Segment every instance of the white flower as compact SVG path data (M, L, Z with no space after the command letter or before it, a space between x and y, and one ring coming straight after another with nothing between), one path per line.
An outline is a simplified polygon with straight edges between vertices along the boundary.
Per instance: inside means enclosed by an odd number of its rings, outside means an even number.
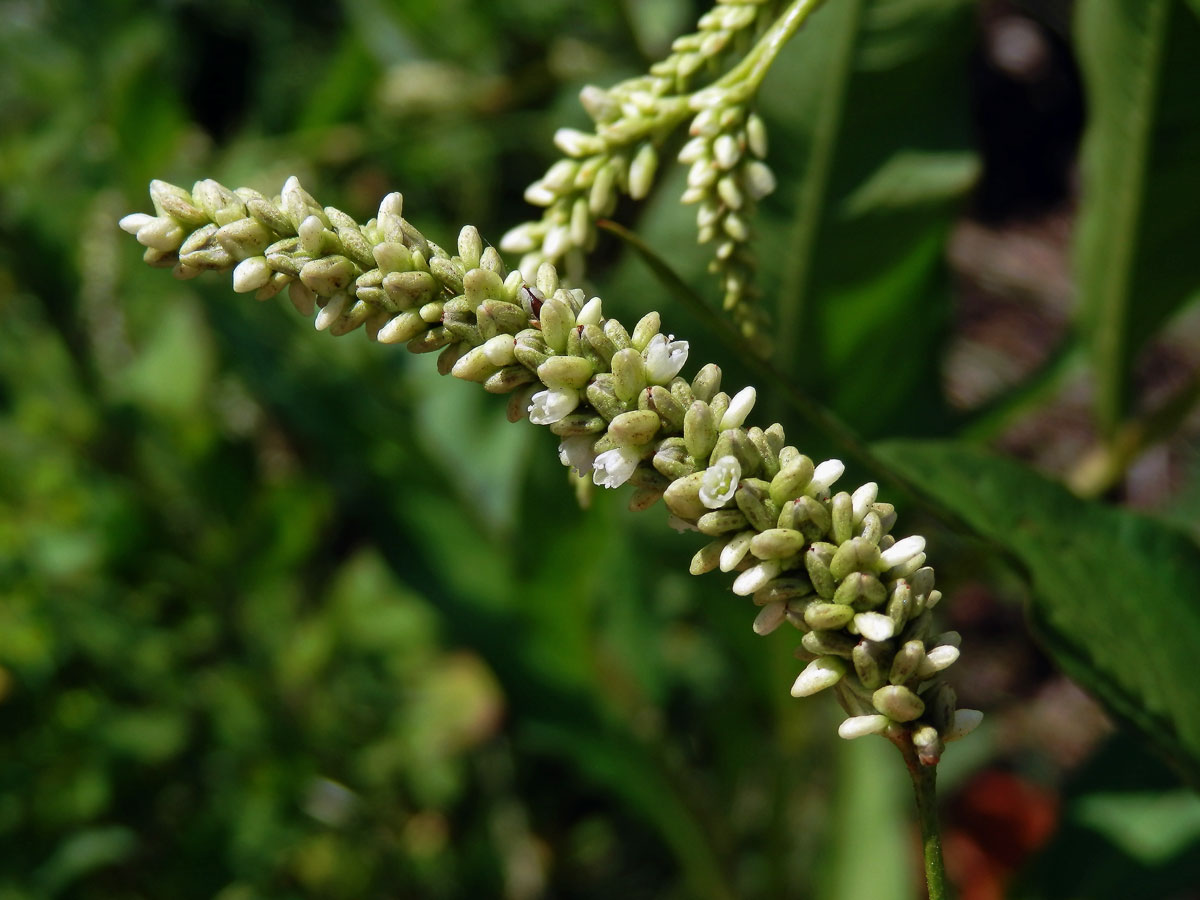
M562 439L559 448L559 458L563 465L572 467L578 474L583 475L592 469L596 456L594 449L595 439L590 435L576 435Z
M542 425L550 425L560 420L571 413L579 405L579 395L576 390L568 388L558 388L540 391L533 395L528 411L530 420L533 424Z
M719 509L735 495L742 474L740 464L736 457L728 455L719 459L705 471L698 497L704 505L711 509Z
M876 612L863 612L855 615L853 621L855 627L862 636L871 641L879 642L889 640L895 634L895 622L890 616Z
M626 482L630 478L640 459L640 454L634 449L624 446L603 452L597 455L593 463L593 480L594 484L608 488L615 488Z
M719 430L728 430L740 427L754 406L756 399L756 391L751 385L740 390L731 400L728 407L723 415L719 425Z
M687 341L676 341L671 338L658 333L650 341L643 352L646 364L646 375L648 383L663 385L667 384L675 377L685 364L688 356L689 345Z

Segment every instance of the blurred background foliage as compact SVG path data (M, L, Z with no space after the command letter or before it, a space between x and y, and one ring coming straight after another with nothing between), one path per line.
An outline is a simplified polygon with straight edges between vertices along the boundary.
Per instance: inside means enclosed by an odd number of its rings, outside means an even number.
M576 93L641 72L704 8L688 0L350 0L314 2L8 0L0 17L0 870L0 898L551 897L917 897L920 891L905 774L884 741L838 742L832 705L787 697L797 666L787 636L754 637L750 611L715 581L685 574L693 543L605 494L580 511L547 436L505 423L502 403L436 376L427 360L356 340L332 341L207 279L182 283L142 266L115 220L146 205L147 180L212 177L273 192L293 172L320 198L365 219L387 190L402 189L413 221L444 245L464 221L493 237L531 214L520 193L552 160L555 127L586 124ZM965 523L949 528L910 502L906 528L928 532L965 652L954 678L963 704L988 711L983 730L948 753L942 768L948 862L963 897L1200 897L1200 803L1173 771L1197 771L1196 642L1200 321L1196 308L1200 9L1189 0L830 0L777 63L761 98L781 187L760 210L761 283L780 324L778 361L790 377L877 445L881 458ZM611 236L600 243L592 273L609 313L631 319L652 307L741 384L739 363ZM620 212L697 292L712 294L674 172L643 207ZM802 431L768 385L759 389L808 454L833 452L830 436ZM1128 728L1121 732L1055 665L1098 695ZM1034 474L1034 469L1104 503L1082 502ZM1030 601L1039 644L1030 640L1021 611ZM1024 463L979 454L983 443Z

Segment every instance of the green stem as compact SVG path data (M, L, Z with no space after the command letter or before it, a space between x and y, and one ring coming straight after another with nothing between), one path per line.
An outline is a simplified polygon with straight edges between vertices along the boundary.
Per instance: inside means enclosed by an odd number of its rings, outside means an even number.
M923 765L919 760L909 734L906 730L903 734L890 738L901 752L913 783L921 835L921 839L928 896L929 900L949 900L950 896L946 880L937 813L936 794L936 765Z
M713 85L696 92L696 96L716 88L725 88L731 91L730 102L742 103L757 90L781 49L813 12L822 4L823 0L794 0L787 9L776 19L754 47L740 62Z

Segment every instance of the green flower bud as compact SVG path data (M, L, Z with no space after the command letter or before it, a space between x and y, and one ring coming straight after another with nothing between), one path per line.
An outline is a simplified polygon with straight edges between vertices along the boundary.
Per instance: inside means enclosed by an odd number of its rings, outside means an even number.
M630 347L616 351L612 357L611 362L614 390L617 397L625 403L631 403L646 388L645 366L644 360L640 352Z
M438 350L452 342L455 338L445 327L435 327L411 339L406 345L409 352L416 353L426 353Z
M759 605L774 601L788 602L808 597L813 594L813 587L807 578L796 574L789 574L788 576L776 578L766 586L755 593L754 602Z
M690 563L689 570L692 575L698 575L705 574L716 569L719 563L721 551L727 542L723 539L719 539L710 542L695 553Z
M859 612L872 610L883 604L887 597L886 587L875 576L865 573L851 573L839 584L834 596L835 602L847 604Z
M691 387L696 399L709 404L720 390L722 373L719 367L714 364L710 363L702 367L692 380ZM714 419L719 420L714 411Z
M849 540L853 535L853 509L851 495L845 492L840 492L832 497L831 502L832 524L832 530L834 541L841 544Z
M688 455L681 438L673 437L661 441L657 447L652 462L654 468L672 480L693 474L696 470L696 466ZM698 473L703 477L704 471Z
M628 410L627 405L616 396L612 376L604 373L608 377L596 376L587 387L586 394L589 402L595 410L610 421Z
M780 469L777 454L770 445L763 430L757 427L752 427L746 430L746 436L757 452L761 461L761 465L754 467L761 472L763 478L769 481L773 479Z
M456 377L464 380L482 383L498 371L500 367L491 362L483 345L471 350L455 363L451 372Z
M606 430L608 423L603 417L590 413L571 413L548 426L551 432L561 437L569 437L588 434L599 434Z
M711 536L723 535L733 531L738 531L746 528L748 523L746 517L740 510L732 509L722 509L708 512L701 516L697 522L697 526L701 533Z
M604 368L608 368L617 348L609 339L601 327L594 324L588 324L583 327L581 337L586 344L602 361Z
M640 146L631 163L629 174L629 195L635 200L640 200L647 196L652 185L657 166L658 156L656 149L651 142L647 141Z
M662 421L664 427L667 431L677 433L684 428L685 410L667 388L655 384L638 396L646 398L646 408L656 413ZM639 399L639 409L642 404Z
M552 297L543 303L539 317L542 332L548 345L557 353L563 353L567 350L568 336L575 328L575 316L568 303L556 297Z
M857 644L856 640L843 632L837 631L814 630L805 634L801 641L802 647L809 653L819 656L835 656L850 659Z
M795 530L784 528L769 528L758 533L754 538L751 544L751 552L760 559L786 558L800 552L808 542L803 534Z
M268 284L273 272L266 259L260 256L256 256L243 259L233 270L233 287L235 292L242 293L254 292Z
M438 283L452 294L457 295L463 294L465 270L461 263L444 257L435 257L429 260L429 271Z
M477 307L486 301L495 301L503 298L503 281L496 273L486 269L478 268L470 268L463 278L463 286L464 294L468 303L473 308Z
M361 272L357 268L352 261L343 256L335 255L310 261L302 267L299 277L303 283L319 296L331 296L346 289Z
M296 230L284 212L272 202L260 197L254 197L245 201L247 211L253 218L270 231L282 235L293 235Z
M656 414L647 410L637 410L622 413L610 420L608 432L618 443L629 445L638 445L645 444L651 441L660 428L661 422Z
M432 298L439 288L437 281L430 273L422 271L396 271L385 274L381 285L392 300L402 309L409 309L422 306Z
M880 564L880 552L878 548L861 538L853 538L840 546L830 565L830 571L834 578L840 581L852 572L871 572L878 571Z
M769 498L767 482L752 478L743 478L734 496L735 502L755 528L760 531L765 531L774 527L779 515L779 510Z
M665 493L664 500L669 510L681 519L693 521L709 511L700 500L699 495L703 480L704 472L695 472L675 480Z
M633 347L639 351L643 351L649 344L651 339L659 333L661 328L661 320L657 311L648 313L637 323L631 337Z
M926 656L924 644L920 641L910 640L905 643L896 654L893 660L889 675L889 680L892 684L899 685L909 681L914 675L918 674Z
M289 298L293 306L302 316L309 317L313 316L316 306L316 295L300 281L293 281L289 287Z
M806 606L803 614L805 622L810 628L824 630L834 630L839 629L846 625L854 617L854 609L837 603L813 602Z
M754 620L752 627L755 633L761 636L768 635L777 629L786 619L787 610L785 604L776 602L764 605Z
M866 640L858 643L853 649L851 659L860 682L869 690L874 690L885 684L887 672L891 664L890 651L886 644Z
M805 555L805 565L811 582L817 594L825 599L831 599L835 596L836 584L830 570L830 563L837 549L835 545L822 542L815 542L809 548Z
M800 531L811 541L818 540L827 535L830 529L830 513L824 505L810 497L803 494L791 502L792 514L790 526Z
M906 687L897 685L887 685L875 691L872 698L873 704L877 710L894 721L903 722L913 721L920 717L925 710L925 703L916 694Z
M380 270L385 274L410 271L413 267L412 253L403 243L396 241L389 241L378 244L373 248L372 255Z
M776 503L781 505L787 500L801 497L805 489L812 479L814 465L811 459L806 456L798 456L795 460L783 465L775 476L771 480L770 496Z
M194 204L190 194L181 187L157 179L150 182L150 195L158 216L168 216L191 229L208 223L208 216Z
M595 370L591 362L583 358L566 356L554 356L547 359L537 369L538 378L550 389L565 388L582 389L588 384Z
M684 437L689 454L695 459L709 461L717 441L718 432L715 420L711 410L707 403L696 400L686 412L683 425Z
M936 765L939 760L944 749L942 740L934 727L927 725L915 729L912 733L912 743L917 753L918 759L922 765L929 766Z
M392 343L407 342L425 331L429 326L415 311L406 311L393 318L379 330L377 339L381 343Z

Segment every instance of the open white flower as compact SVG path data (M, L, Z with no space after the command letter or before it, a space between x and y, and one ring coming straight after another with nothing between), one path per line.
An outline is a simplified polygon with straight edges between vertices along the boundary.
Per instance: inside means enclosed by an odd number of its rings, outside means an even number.
M607 488L617 488L630 478L640 459L640 454L630 447L622 446L604 452L597 455L593 463L593 484Z
M590 435L576 435L562 439L558 450L559 458L563 465L573 468L578 474L583 475L592 470L597 455L594 450L595 438Z
M711 509L719 509L735 495L742 474L741 465L735 456L728 455L720 458L706 470L699 493L699 498L704 505Z
M533 424L542 425L549 425L559 421L572 412L579 405L579 392L570 388L557 388L540 391L533 395L528 411L530 420Z
M670 337L658 333L650 341L643 352L646 364L646 377L648 382L652 384L666 385L677 375L686 362L689 349L688 341L677 341Z

